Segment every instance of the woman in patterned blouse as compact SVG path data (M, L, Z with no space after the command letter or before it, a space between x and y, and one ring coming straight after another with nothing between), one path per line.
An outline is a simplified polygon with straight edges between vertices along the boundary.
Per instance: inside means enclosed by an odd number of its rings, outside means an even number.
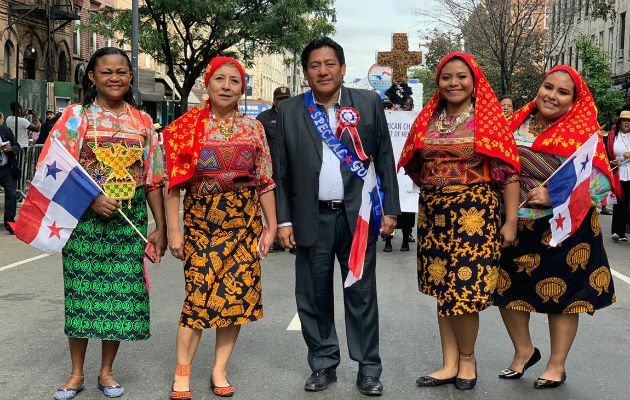
M164 137L170 181L166 204L168 218L169 246L173 255L184 261L186 297L182 311L177 337L177 365L171 395L171 399L190 399L190 367L203 331L207 328L216 328L215 359L210 383L215 396L231 397L235 391L227 379L226 369L242 324L258 320L263 316L261 291L260 260L266 257L272 245L276 231L275 198L270 155L262 125L257 120L238 114L238 102L245 90L245 72L236 60L225 57L216 57L209 63L205 78L207 90L203 103L175 121L164 130ZM180 190L185 190L184 207L184 234L179 227ZM266 227L261 221L261 207L265 217Z
M534 100L513 114L509 121L521 157L522 171L520 178L520 203L517 238L502 254L495 305L499 306L503 320L515 349L512 363L498 375L503 379L519 379L527 369L541 359L540 351L532 344L529 329L530 313L547 313L550 336L551 352L545 371L534 383L535 389L555 388L566 380L565 361L578 330L579 313L593 314L595 310L608 306L616 300L608 261L603 245L600 221L596 208L611 190L612 176L603 144L600 140L593 162L593 170L590 180L591 207L577 230L554 248L550 245L551 229L560 229L570 223L568 218L554 218L549 193L544 183L552 173L586 141L599 131L596 106L589 90L580 74L570 66L560 65L553 68L545 77Z
M112 366L121 341L144 340L150 337L150 312L148 284L145 280L144 241L116 210L121 209L143 234L147 234L147 201L156 222L156 230L148 236L148 240L155 245L159 260L166 248L166 223L162 190L162 155L150 116L136 108L130 88L134 79L129 58L120 49L109 47L96 50L88 63L83 81L84 101L67 107L54 126L42 152L40 162L46 154L52 140L58 140L102 188L106 194L98 196L81 218L62 251L65 296L65 332L68 337L72 362L72 371L67 381L53 396L57 399L71 399L84 388L83 365L89 339L102 340L102 359L97 387L109 398L123 395L124 388L113 379Z
M421 189L418 214L417 257L418 285L421 292L437 298L437 311L444 367L428 375L420 377L416 382L418 386L429 387L454 383L459 390L469 390L475 386L477 378L474 350L479 326L479 313L491 306L497 280L501 248L511 243L516 233L519 159L513 137L508 133L506 121L499 103L478 64L469 54L451 53L441 61L436 78L438 89L415 121L398 163ZM501 225L499 205L501 191L507 218Z

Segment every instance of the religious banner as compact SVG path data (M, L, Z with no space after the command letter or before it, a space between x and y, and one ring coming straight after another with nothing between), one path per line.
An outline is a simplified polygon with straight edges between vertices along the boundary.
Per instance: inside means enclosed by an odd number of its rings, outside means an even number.
M395 158L396 164L398 163L404 145L417 113L408 111L387 111L385 112ZM398 179L400 203L402 212L416 213L418 210L419 188L405 173L403 168L398 174Z

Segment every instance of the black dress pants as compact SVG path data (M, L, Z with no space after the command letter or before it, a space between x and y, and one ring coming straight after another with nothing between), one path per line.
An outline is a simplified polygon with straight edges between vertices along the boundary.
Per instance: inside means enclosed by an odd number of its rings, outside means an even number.
M13 176L12 170L10 166L6 165L4 166L0 166L0 184L3 188L5 193L4 212L4 226L6 227L8 222L14 222L15 220L17 202L16 191L17 183Z
M352 238L345 211L336 211L326 208L319 208L318 236L314 245L310 247L297 246L296 255L296 301L304 339L308 348L308 361L312 370L324 368L336 368L340 361L339 344L335 328L333 285L334 261L336 256L341 267L342 283L346 278L348 271L348 261ZM379 354L379 333L377 296L375 275L376 257L376 239L371 225L368 241L362 279L344 290L344 297L346 332L350 358L359 363L359 373L379 378L382 371L381 360Z
M611 229L612 233L617 234L621 237L626 237L626 225L629 221L627 216L630 212L630 206L629 202L630 194L630 181L621 181L622 198L617 198L618 204L613 204L613 213Z

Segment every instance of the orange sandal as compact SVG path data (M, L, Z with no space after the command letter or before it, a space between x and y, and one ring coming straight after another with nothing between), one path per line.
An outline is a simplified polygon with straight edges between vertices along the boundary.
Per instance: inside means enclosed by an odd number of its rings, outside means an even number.
M211 388L213 392L216 396L223 397L231 397L233 396L235 392L235 388L228 382L229 386L225 387L219 387L215 386L211 379Z
M192 395L190 391L175 391L174 388L174 384L173 384L169 398L175 400L192 400ZM185 365L177 364L176 369L175 376L190 377L190 371L191 365Z

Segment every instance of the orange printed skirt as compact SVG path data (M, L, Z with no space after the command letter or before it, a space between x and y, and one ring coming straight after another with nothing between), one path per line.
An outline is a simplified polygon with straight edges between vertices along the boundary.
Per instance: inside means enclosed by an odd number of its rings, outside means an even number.
M262 302L260 261L256 251L259 238L262 232L261 209L256 188L247 188L239 191L205 195L187 193L184 202L184 264L186 297L180 319L180 326L198 329L224 327L258 320L263 317Z
M497 282L500 258L500 219L498 195L490 183L481 183L469 185L451 185L442 187L422 186L419 201L417 242L418 246L417 266L419 290L423 293L437 298L438 315L443 317L475 313L483 310L492 305L493 295Z

